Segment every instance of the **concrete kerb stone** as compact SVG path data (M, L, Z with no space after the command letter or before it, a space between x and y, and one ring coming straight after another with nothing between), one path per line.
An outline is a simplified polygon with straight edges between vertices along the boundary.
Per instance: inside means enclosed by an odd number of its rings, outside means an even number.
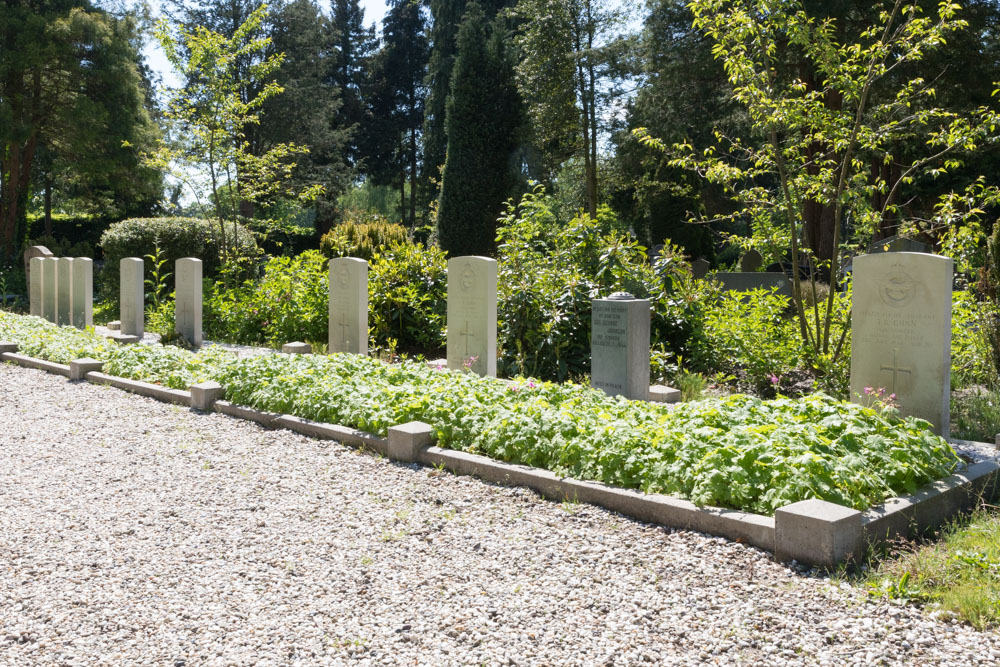
M271 428L284 428L300 434L326 440L334 440L346 445L369 448L382 455L388 455L388 440L372 434L343 426L316 422L289 415L276 415L271 423Z
M275 421L282 415L275 413L267 412L248 407L237 405L228 401L220 400L216 400L213 406L214 411L230 416L255 422L267 428L274 428Z
M681 390L661 385L652 385L649 390L649 401L659 403L677 403L681 401Z
M224 395L224 390L220 383L209 381L192 385L189 389L191 396L191 408L197 410L208 412L213 411L215 402Z
M433 466L442 466L457 474L477 477L483 480L500 484L521 486L534 490L546 498L560 500L566 499L565 489L559 477L552 472L542 469L499 462L484 456L432 446L420 451L419 462Z
M421 451L432 444L434 440L432 427L424 422L415 421L388 428L388 457L394 460L408 463L417 462L420 457Z
M179 390L167 388L160 385L116 377L99 372L88 372L85 376L86 380L93 383L112 386L133 393L173 404L189 406L191 402L191 395L189 391Z
M282 352L288 354L312 354L312 347L310 344L302 342L292 342L290 343L285 343L282 347Z
M862 525L862 512L819 499L808 499L779 508L775 512L775 524L774 557L779 561L793 560L810 565L831 568L841 563L855 560L864 554L864 533Z
M89 358L81 358L70 362L70 379L75 381L86 380L87 373L94 372L99 372L103 369L104 362Z
M37 359L27 356L14 353L1 353L0 360L13 362L20 366L44 371L65 377L70 377L70 366Z
M7 353L16 353L19 348L18 344L12 342L4 341L0 341L0 354Z

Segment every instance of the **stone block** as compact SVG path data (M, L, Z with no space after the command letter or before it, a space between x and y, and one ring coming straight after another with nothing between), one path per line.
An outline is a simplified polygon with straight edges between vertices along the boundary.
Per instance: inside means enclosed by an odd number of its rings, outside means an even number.
M86 374L90 372L98 372L102 371L104 362L88 358L82 358L70 362L70 380L82 380L86 379Z
M209 381L190 386L191 402L191 407L194 409L208 412L213 410L217 400L221 399L224 393L224 389L219 383L212 381Z
M56 299L57 304L56 309L57 316L56 323L60 326L67 326L71 325L72 302L72 284L74 259L65 257L57 258Z
M388 457L398 461L409 462L418 461L422 450L433 443L433 431L431 426L422 422L416 421L388 428Z
M108 336L109 339L120 344L138 344L142 339L138 336L121 333L113 333Z
M18 344L12 342L4 341L0 341L0 354L7 353L16 353L19 348Z
M114 320L107 323L107 328L112 331L120 331L121 327L121 323L120 320Z
M806 565L830 568L861 557L865 546L861 512L819 499L808 499L775 510L775 559L779 561L795 560Z
M310 344L302 342L290 342L292 343L287 343L282 346L282 352L288 354L312 354L312 347Z
M681 401L681 390L661 385L654 385L649 388L649 401L660 403L677 403Z

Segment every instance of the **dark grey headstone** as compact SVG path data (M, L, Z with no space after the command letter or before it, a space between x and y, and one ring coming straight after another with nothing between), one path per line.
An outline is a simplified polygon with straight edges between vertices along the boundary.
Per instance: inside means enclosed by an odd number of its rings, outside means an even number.
M730 291L743 292L761 288L777 288L777 293L792 298L792 281L784 273L744 272L718 272L712 276L721 282L724 291Z
M756 272L763 264L763 256L756 250L751 249L746 253L743 256L740 263L741 272Z
M710 262L703 258L695 259L691 264L692 274L694 278L699 279L704 278L708 273L711 267Z
M633 400L648 400L650 387L650 301L645 299L637 299L627 294L614 294L610 298L592 300L592 363L591 384L612 396L622 395Z

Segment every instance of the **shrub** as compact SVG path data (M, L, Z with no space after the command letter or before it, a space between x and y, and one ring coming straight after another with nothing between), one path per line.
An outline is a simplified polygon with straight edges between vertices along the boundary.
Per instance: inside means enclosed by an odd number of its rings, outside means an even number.
M377 346L406 351L434 352L446 347L445 324L447 308L447 261L443 251L435 247L425 248L421 245L403 242L391 245L371 262L369 270L369 299L371 336Z
M102 281L110 297L117 298L120 259L128 257L144 257L153 253L157 245L171 272L176 260L185 257L193 257L203 260L203 276L208 277L215 276L221 267L220 244L220 233L217 225L212 221L192 218L165 217L161 218L132 218L114 224L102 235L100 243L104 251L105 259ZM258 251L252 233L242 226L237 226L235 249L237 257L245 259L255 256ZM232 226L227 224L227 235L232 235Z
M391 223L376 214L366 214L357 222L348 220L331 229L320 241L320 251L329 258L350 256L370 260L379 252L392 245L406 242L408 238L407 231L403 226Z
M74 243L69 239L64 237L58 238L53 236L43 235L28 242L29 247L38 245L46 247L57 257L87 257L93 259L95 258L95 253L93 248L90 243L86 241L82 241Z
M952 364L951 385L955 389L977 385L993 387L997 386L997 370L992 362L993 356L990 340L991 326L995 326L996 321L992 316L991 303L978 301L973 293L966 291L954 291L953 295L952 312L951 346Z
M83 256L99 259L93 255L93 249L99 245L102 234L112 225L113 219L95 216L52 213L52 235L46 235L44 216L28 216L29 231L30 245L44 245L58 256ZM90 253L68 250L74 247L79 248L91 248ZM53 245L58 247L64 252L57 252ZM42 237L52 245L44 242Z
M533 192L525 194L517 208L510 204L498 230L499 255L498 316L498 364L501 375L521 374L557 380L584 376L590 372L591 300L624 290L639 298L650 298L652 311L651 336L655 359L684 354L698 300L693 295L700 287L692 283L689 270L674 249L670 247L650 266L644 249L619 228L617 219L608 207L600 207L596 220L583 213L563 224L552 211L550 199L538 188Z
M312 250L295 257L275 257L267 261L261 279L250 279L232 288L221 282L214 283L204 305L204 332L207 339L245 344L268 344L277 348L284 343L299 340L322 342L327 340L328 306L327 259L317 251Z

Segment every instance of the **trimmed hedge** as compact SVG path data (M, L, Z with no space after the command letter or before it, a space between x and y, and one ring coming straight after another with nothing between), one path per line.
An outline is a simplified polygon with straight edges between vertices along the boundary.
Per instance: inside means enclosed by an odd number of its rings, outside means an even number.
M103 234L113 223L114 219L94 216L52 213L52 236L45 235L45 225L44 216L28 216L30 245L45 245L58 256L89 256L95 259L100 259L100 252L93 253ZM90 252L85 251L89 246Z
M206 277L215 275L220 267L220 234L217 222L197 218L166 217L162 218L132 218L114 224L102 235L100 243L104 250L105 266L102 273L104 285L118 285L120 259L128 257L143 257L153 253L158 244L162 258L167 260L167 270L172 272L175 260L186 257L193 257L203 260L203 272ZM237 254L242 257L250 257L256 254L257 246L252 233L242 225L237 225ZM227 222L226 229L227 237L232 235L233 225Z

